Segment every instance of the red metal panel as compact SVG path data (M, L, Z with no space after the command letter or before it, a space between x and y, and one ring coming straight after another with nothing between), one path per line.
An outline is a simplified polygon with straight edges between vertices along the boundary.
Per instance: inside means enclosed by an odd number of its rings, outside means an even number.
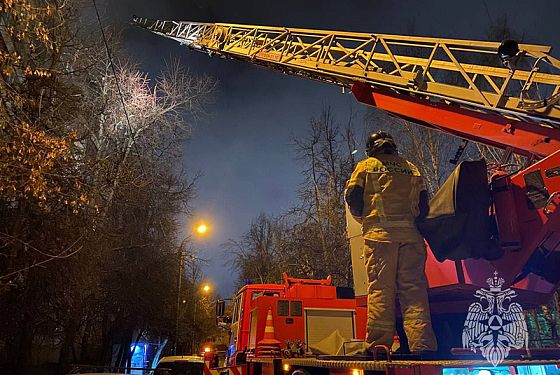
M336 287L332 286L308 285L300 285L296 284L291 286L287 291L287 295L291 297L302 298L317 298L336 299Z
M517 251L521 246L521 238L518 215L515 205L515 200L514 185L512 184L511 177L504 172L499 171L491 177L492 197L495 212L497 213L496 218L497 225L500 235L499 239L501 248L508 251Z
M330 368L329 371L329 375L352 375L352 370L346 369Z
M431 288L450 285L456 284L459 282L458 277L455 266L455 262L448 260L443 262L439 262L432 253L429 247L427 253L426 267L425 269L429 287Z
M284 278L286 290L286 296L301 298L319 298L336 299L336 287L331 285L331 279L330 275L327 279L322 280L300 279L288 277L286 273L283 274Z
M204 375L212 375L212 373L208 366L206 362L205 363L203 369Z
M442 366L430 365L421 365L423 366L419 366L420 372L419 370L419 375L440 375L444 372Z
M414 368L406 367L395 367L387 366L386 373L388 375L418 375L415 370Z
M365 296L356 296L356 305L360 307L367 307L367 295L363 295Z
M356 326L355 328L356 330L356 338L359 339L365 339L366 335L367 312L367 307L357 307L356 310L355 322Z
M277 375L279 374L275 374L274 367L275 366L271 363L269 364L267 363L263 363L262 366L262 375Z
M388 89L372 88L367 84L356 82L351 89L358 101L381 109L413 122L449 133L463 138L504 149L510 148L516 153L530 157L535 154L543 157L553 153L560 148L560 131L535 124L512 120L498 115L488 114L446 104L433 102L397 93Z
M442 375L442 366L432 365L427 363L420 365L414 365L410 367L393 367L389 364L387 367L386 374L389 375Z
M526 169L518 173L512 177L512 184L514 188L516 206L515 207L520 223L521 247L519 251L512 252L510 256L505 256L493 263L500 271L506 282L511 282L521 270L533 252L547 237L560 232L560 210L556 210L552 215L548 216L543 212L543 209L533 209L528 205L526 184L525 179L525 174L536 171L541 173L548 194L560 191L560 176L555 176L547 177L545 171L555 167L560 167L560 150L554 154L532 165Z

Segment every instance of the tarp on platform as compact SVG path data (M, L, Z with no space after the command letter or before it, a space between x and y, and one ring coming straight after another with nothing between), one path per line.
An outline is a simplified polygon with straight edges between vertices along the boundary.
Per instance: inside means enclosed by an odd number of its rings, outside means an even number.
M317 343L309 346L309 350L316 355L336 355L334 356L348 355L363 354L365 351L365 345L363 341L350 339L343 337L338 329L335 329L329 336Z
M470 258L495 258L497 251L495 241L491 239L491 219L489 214L490 200L486 164L484 160L478 161L462 161L430 201L430 211L424 220L417 223L419 230L428 243L434 255L439 261L450 260L460 260Z

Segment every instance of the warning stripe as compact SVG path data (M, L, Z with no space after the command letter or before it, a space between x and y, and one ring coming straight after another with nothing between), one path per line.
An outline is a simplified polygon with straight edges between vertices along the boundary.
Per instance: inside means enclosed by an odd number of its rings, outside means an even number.
M209 362L205 362L203 369L203 374L206 375L216 375L220 374L223 370L228 370L229 374L234 375L246 375L247 373L247 366L228 367L217 369L210 369L208 365Z

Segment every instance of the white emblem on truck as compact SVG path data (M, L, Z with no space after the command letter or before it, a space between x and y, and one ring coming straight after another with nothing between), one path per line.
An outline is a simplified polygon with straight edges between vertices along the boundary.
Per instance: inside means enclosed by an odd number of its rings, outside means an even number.
M527 348L528 342L528 330L521 305L511 301L517 294L510 288L503 290L504 278L498 278L498 273L494 271L494 277L486 279L490 289L488 290L482 288L476 291L474 295L481 301L472 303L469 307L463 330L462 339L463 347L470 349L474 352L480 350L482 356L494 366L498 365L508 356L511 349ZM503 304L508 304L506 308Z

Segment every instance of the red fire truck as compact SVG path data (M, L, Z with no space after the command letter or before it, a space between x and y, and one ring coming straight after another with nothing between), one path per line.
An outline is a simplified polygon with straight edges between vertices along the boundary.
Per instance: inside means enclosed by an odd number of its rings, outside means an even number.
M514 41L492 42L232 24L151 20L134 17L135 24L157 34L173 39L189 48L220 57L244 61L289 74L349 88L358 101L378 108L407 121L472 141L504 150L504 157L487 173L492 176L480 191L489 195L488 206L472 221L491 219L498 230L491 237L503 254L495 259L483 256L441 257L427 236L431 249L426 266L432 314L439 345L445 350L460 347L465 314L476 290L487 286L487 279L497 272L518 296L518 301L526 310L548 301L560 283L560 210L556 208L560 201L560 61L550 55L551 46L519 44ZM354 276L354 291L333 286L329 280L303 280L284 277L284 284L246 285L234 297L232 318L221 317L232 333L226 363L218 365L209 360L204 374L261 375L349 374L357 375L369 372L392 374L559 374L560 355L556 351L512 350L508 359L495 368L479 357L456 357L443 361L401 360L394 358L355 360L343 355L365 336L366 275L361 256L362 241L357 223L347 217ZM457 211L472 206L453 195L450 216L460 216ZM511 168L513 154L521 155L524 166ZM450 184L460 186L463 181L455 180ZM544 352L550 359L537 358ZM308 356L309 352L326 354Z

